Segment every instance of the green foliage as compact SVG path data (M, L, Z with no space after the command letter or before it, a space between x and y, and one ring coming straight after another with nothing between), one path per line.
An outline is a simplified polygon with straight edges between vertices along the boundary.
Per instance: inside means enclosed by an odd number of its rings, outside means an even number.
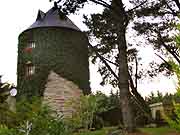
M4 135L4 133L6 133L10 135L25 135L23 134L30 135L69 135L71 131L71 129L67 126L62 118L63 117L57 116L55 112L50 110L48 106L46 105L41 104L41 100L39 99L33 99L30 101L24 100L19 102L18 105L16 115L16 117L14 121L15 123L14 127L9 128L6 126L1 126L0 131L0 135Z
M98 107L102 109L103 110L99 110L99 113L110 110L116 108L120 108L120 99L118 90L116 93L113 93L112 90L109 96L108 96L100 92L97 92L95 95L97 99L97 101Z
M0 83L0 124L7 124L8 126L12 126L11 119L12 118L14 118L14 111L13 113L11 109L10 111L10 106L11 104L7 102L8 96L10 99L10 90L15 87L13 84L5 83Z
M101 110L102 109L98 107L97 100L98 100L96 96L94 95L88 95L86 96L81 96L79 100L80 101L74 100L70 101L69 103L74 110L75 110L71 119L70 120L75 128L86 128L84 129L92 128L93 120L94 117L97 112Z
M28 120L32 125L32 127L30 131L30 134L35 135L40 134L49 135L47 134L54 135L65 135L69 134L68 128L63 121L62 117L60 117L53 111L49 109L49 107L43 105L39 99L37 100L32 100L32 103L24 102L22 102L19 104L21 107L17 113L18 114L18 118L21 117L21 118L20 122L22 123L20 127L22 131L23 130L26 131ZM25 113L24 115L22 114Z
M151 93L147 98L146 96L146 101L149 105L150 104L161 102L165 104L172 104L172 100L177 100L178 99L177 94L169 94L167 93L164 95L160 92L158 90L156 94L152 92Z
M4 125L0 125L0 135L23 135L23 133L20 133L17 129L9 128L8 127Z
M111 63L110 66L112 64L118 69L119 66L118 61L118 43L119 45L118 37L118 33L117 29L119 21L115 20L114 17L112 10L105 8L102 14L98 13L96 14L92 14L89 18L86 16L84 16L85 21L84 22L87 26L89 29L87 32L90 40L97 40L98 42L99 43L92 47L94 47L94 50L92 49L92 51L90 48L90 55L92 59L92 63L96 63L98 58L99 64L98 68L98 72L101 74L102 78L102 82L100 83L102 86L106 84L110 84L114 87L117 87L118 85L118 80L112 73L102 60L101 58L99 62L99 56L93 51L95 50L108 62L106 63ZM116 74L118 73L114 70L112 71Z
M16 119L16 115L14 111L13 113L12 109L11 111L8 104L6 103L4 103L0 105L0 124L4 124L10 127L14 126L14 119Z
M175 117L174 119L167 117L165 117L166 120L170 126L171 127L175 129L180 132L180 104L174 102L174 106L175 110L174 109Z
M174 42L174 34L168 34L177 30L177 27L174 27L179 20L178 17L179 16L180 4L178 0L159 0L155 1L149 0L144 0L145 4L141 7L136 10L135 14L137 17L135 21L134 20L134 24L133 28L138 32L137 35L140 36L144 35L143 36L146 41L141 44L143 45L146 43L145 45L152 45L153 49L158 51L160 53L156 55L163 61L160 65L159 61L153 60L153 65L149 67L151 67L151 71L149 71L149 76L154 77L161 73L161 74L166 75L168 76L173 75L171 70L171 65L168 63L166 58L170 57L174 59L179 65L180 63L180 53L178 45ZM138 0L130 0L133 5L139 5L142 1ZM177 44L179 42L179 38L177 36L176 40ZM140 42L138 43L140 44L142 43ZM142 19L145 18L147 19Z
M175 118L171 119L173 118L166 117L166 121L168 122L171 127L179 131L180 133L180 104L175 102L175 99L173 102L174 108ZM179 64L172 59L169 61L169 63L172 67L173 72L176 74L178 80L177 93L175 94L178 100L180 99L180 69ZM175 40L176 42L176 46L179 52L180 47L179 49L179 39L180 35L178 35ZM179 30L179 25L178 28Z
M90 93L89 82L89 78L88 47L88 42L87 38L84 33L68 29L58 28L42 28L38 29L34 29L27 31L23 32L19 37L18 56L18 65L17 69L18 77L17 84L19 92L18 97L24 96L28 97L35 96L41 96L44 94L45 86L48 78L48 74L52 71L61 76L73 82L81 88L85 94ZM26 72L27 65L25 64L29 61L33 62L32 63L35 68L35 74L27 77ZM31 50L33 51L28 53L24 51L30 41L34 41L37 46ZM70 33L73 36L69 36ZM58 38L62 36L64 38Z
M87 129L94 128L98 129L102 127L104 125L104 121L105 123L109 123L108 119L104 119L103 115L111 111L111 114L113 114L116 110L120 108L119 94L118 92L115 94L111 92L110 96L106 96L106 95L100 92L97 92L97 93L93 95L93 94L86 96L81 96L79 101L73 99L69 102L66 104L69 105L75 110L73 114L72 118L69 119L69 123L76 129L82 128ZM117 116L115 116L116 117L115 120L118 121ZM121 118L121 113L119 113L120 116ZM115 112L116 114L117 115L117 113ZM116 123L118 122L113 122ZM119 119L119 116L118 117Z
M163 96L161 92L157 91L157 95L155 95L152 91L151 93L147 98L146 96L146 101L148 104L159 103L157 102L162 102L163 98Z

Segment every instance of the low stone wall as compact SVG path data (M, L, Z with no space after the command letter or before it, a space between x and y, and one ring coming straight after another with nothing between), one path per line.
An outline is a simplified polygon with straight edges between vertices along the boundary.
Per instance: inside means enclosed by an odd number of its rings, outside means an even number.
M45 102L48 102L49 106L53 108L51 109L58 111L56 112L61 113L66 117L70 117L72 113L73 110L72 109L70 106L67 106L67 102L70 100L74 99L78 100L78 99L82 93L82 90L76 85L71 81L68 80L64 78L52 71L51 71L49 75L48 74L48 79L45 90L44 94L44 98Z

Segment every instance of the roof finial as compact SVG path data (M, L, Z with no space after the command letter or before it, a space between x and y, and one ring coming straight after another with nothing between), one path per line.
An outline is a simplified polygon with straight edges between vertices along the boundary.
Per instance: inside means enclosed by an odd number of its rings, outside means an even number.
M54 3L54 8L57 9L58 9L58 5L56 1Z
M38 13L36 21L42 20L44 18L45 14L43 11L39 10Z

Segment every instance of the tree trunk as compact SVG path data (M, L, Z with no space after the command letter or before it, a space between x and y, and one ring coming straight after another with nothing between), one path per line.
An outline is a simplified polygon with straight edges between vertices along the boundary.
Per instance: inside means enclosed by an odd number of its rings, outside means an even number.
M119 66L118 79L119 84L118 85L120 92L120 101L122 113L123 122L124 126L128 132L133 132L135 127L134 122L131 101L132 103L131 96L132 98L129 88L129 81L128 83L129 75L128 71L127 52L127 47L125 35L127 26L129 22L128 17L124 8L124 3L123 5L122 0L112 0L112 13L114 24L116 24L117 30L118 49L118 62Z
M128 81L129 77L128 72L127 53L127 49L125 35L125 30L123 31L121 31L118 36L119 46L118 44L119 55L118 59L119 69L119 75L118 73L119 79L119 84L118 86L120 90L120 99L122 112L123 120L124 125L128 132L133 132L134 128L135 128L134 124L132 108L131 103L131 94L129 90L129 85Z

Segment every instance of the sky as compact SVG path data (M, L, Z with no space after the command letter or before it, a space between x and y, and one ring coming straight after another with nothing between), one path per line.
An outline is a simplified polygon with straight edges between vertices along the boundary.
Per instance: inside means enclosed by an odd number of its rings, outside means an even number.
M52 7L53 3L49 3L49 0L26 0L10 1L4 0L1 2L0 13L0 41L1 41L0 46L0 74L4 76L1 80L16 84L16 79L17 57L17 53L18 37L21 32L29 27L35 20L37 16L38 8L45 12ZM174 77L170 79L164 77L160 77L151 81L149 80L139 81L138 89L140 93L141 93L143 97L149 95L151 91L155 92L157 90L164 92L174 92L176 85L176 80ZM99 84L101 81L101 76L97 72L97 65L90 64L90 69L91 87L93 91L100 90L108 94L112 88L109 84L105 87L100 86ZM102 7L89 4L91 5L86 6L86 10L82 10L75 15L69 16L72 21L82 30L86 30L86 26L82 22L82 15L87 14L100 12L102 11ZM147 47L140 49L144 59L144 63L147 63L154 56L152 48Z

